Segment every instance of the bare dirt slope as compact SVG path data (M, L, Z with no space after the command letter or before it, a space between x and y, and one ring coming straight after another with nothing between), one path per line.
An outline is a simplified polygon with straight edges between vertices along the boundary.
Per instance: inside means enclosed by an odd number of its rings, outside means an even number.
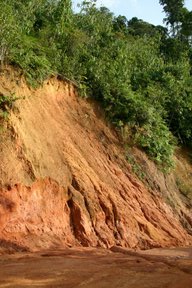
M36 90L28 89L24 79L9 70L0 77L0 92L4 94L14 93L22 99L17 101L9 120L8 128L1 132L0 138L0 244L2 251L11 250L34 250L64 246L95 246L110 247L114 245L141 249L161 246L188 245L192 244L192 238L180 221L180 217L155 189L153 191L149 190L132 174L130 165L124 158L124 151L116 133L107 126L98 107L78 97L73 86L68 83L53 78L44 83L43 87ZM186 209L185 213L190 221L190 214Z

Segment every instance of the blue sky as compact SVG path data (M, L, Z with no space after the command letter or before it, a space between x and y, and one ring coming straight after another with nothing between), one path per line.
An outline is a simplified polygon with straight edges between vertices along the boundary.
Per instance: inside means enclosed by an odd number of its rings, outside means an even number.
M102 5L105 6L111 10L116 15L125 15L128 20L135 16L146 21L155 25L162 25L163 23L163 19L165 16L162 12L162 6L160 5L158 0L97 0L98 4L98 5ZM190 10L192 10L192 1L190 0L186 0L185 2L185 6ZM75 7L77 3L78 3L82 2L79 0L73 0L74 6Z

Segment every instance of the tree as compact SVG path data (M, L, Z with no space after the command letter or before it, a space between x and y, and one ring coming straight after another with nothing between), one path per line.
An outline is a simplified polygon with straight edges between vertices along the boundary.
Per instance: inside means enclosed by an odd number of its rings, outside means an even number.
M159 2L163 7L166 17L164 20L165 20L167 25L170 24L173 36L176 36L178 31L179 31L180 25L181 21L182 23L183 11L182 9L184 5L184 0L160 0Z
M181 34L184 40L189 41L187 42L191 43L192 39L191 40L192 34L192 11L187 10L189 9L183 8L183 15L181 29Z
M123 34L127 34L128 31L127 30L128 21L126 17L121 15L118 15L120 16L114 18L113 23L113 27L114 31L118 32L122 32Z
M136 36L153 36L157 34L158 33L158 29L156 29L156 26L142 20L143 19L138 19L137 17L133 17L132 19L128 21L128 30L129 34Z
M20 30L18 24L17 19L15 15L15 12L11 4L7 1L0 0L0 27L0 61L1 65L5 64L9 55L10 51L13 46L15 46L21 31L18 30Z

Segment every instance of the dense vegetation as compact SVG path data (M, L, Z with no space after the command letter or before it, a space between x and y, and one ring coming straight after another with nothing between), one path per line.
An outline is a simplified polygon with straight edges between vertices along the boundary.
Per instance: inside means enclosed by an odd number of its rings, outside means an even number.
M180 0L159 1L165 11L167 28L150 24L136 18L128 20L123 16L115 17L106 7L96 8L95 1L83 1L80 13L73 13L70 0L0 0L0 57L1 67L8 64L20 67L31 85L38 85L50 75L59 74L76 81L79 85L82 94L97 99L103 105L107 116L116 126L126 130L131 141L146 151L148 155L164 168L171 167L174 148L176 143L191 147L192 139L192 78L191 74L192 56L192 13L184 7L184 1ZM2 100L0 106L4 105Z

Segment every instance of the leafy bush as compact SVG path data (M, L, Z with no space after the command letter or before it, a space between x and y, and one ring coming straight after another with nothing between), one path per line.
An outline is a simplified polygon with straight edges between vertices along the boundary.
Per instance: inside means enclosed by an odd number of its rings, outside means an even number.
M12 95L5 95L1 93L0 94L0 120L3 120L7 118L8 116L9 110L12 109L13 105L13 104L18 98L16 96Z
M16 47L12 48L10 54L10 58L11 62L15 64L21 68L23 70L24 74L30 85L35 86L41 83L50 75L54 73L54 71L49 60L46 56L45 48L44 50L43 47L39 46L39 44L36 39L28 36L24 36L23 39L22 43L21 43Z

